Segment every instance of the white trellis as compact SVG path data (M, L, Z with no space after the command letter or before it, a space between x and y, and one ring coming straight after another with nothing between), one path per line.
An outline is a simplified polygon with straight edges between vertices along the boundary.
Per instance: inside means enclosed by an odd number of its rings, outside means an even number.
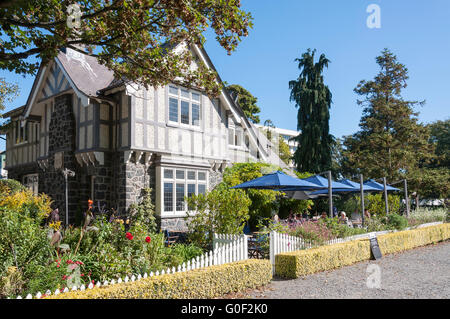
M159 271L142 274L134 275L130 276L132 277L126 276L123 278L113 279L109 281L105 280L104 282L90 283L86 288L85 284L78 287L75 285L62 291L58 289L53 292L48 289L45 293L46 296L52 295L56 295L70 291L82 291L96 287L100 287L117 284L138 281L150 277L180 272L184 272L197 269L234 262L240 261L248 259L248 250L247 237L244 235L230 235L221 234L213 236L219 241L214 242L213 250L196 257L176 267L164 269L160 272ZM40 299L44 294L38 292L35 296L28 294L24 299ZM23 299L23 296L18 296L17 299Z

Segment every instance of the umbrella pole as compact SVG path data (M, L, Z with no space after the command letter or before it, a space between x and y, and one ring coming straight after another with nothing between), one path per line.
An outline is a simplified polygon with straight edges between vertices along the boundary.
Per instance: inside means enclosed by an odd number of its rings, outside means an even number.
M364 199L363 182L363 176L364 175L360 174L360 185L361 201L361 205L362 217L361 222L362 220L362 225L363 227L365 222L365 218L364 214L365 212L364 205Z
M329 203L329 210L330 218L333 218L333 205L332 194L331 177L331 171L328 171L328 185Z
M387 190L386 177L383 177L384 192L385 202L385 210L387 216L389 214L388 199Z
M406 210L406 214L408 218L410 214L409 200L408 196L407 181L408 180L404 179L404 186L405 198Z

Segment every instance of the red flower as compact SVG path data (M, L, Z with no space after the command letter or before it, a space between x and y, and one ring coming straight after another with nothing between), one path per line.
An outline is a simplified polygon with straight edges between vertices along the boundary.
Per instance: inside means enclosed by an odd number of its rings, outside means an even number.
M92 209L93 202L94 201L89 199L88 202L88 209Z
M126 234L126 238L130 240L134 239L133 238L133 235L131 233L127 232Z
M148 235L145 239L146 242L149 243L151 242L151 239Z

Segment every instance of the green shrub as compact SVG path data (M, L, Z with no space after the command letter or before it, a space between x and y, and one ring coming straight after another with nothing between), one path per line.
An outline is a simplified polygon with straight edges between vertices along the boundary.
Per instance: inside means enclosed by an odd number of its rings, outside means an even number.
M13 194L17 192L24 191L26 190L26 187L24 186L19 182L15 180L11 179L0 179L0 194Z
M50 205L50 200L44 195L34 196L30 191L26 190L13 193L3 193L0 198L0 276L2 279L10 277L19 278L24 282L23 287L26 287L29 280L35 276L34 272L30 270L37 265L47 265L49 261L55 256L55 249L51 246L48 236L48 230L40 226L51 210ZM11 267L15 267L14 275L11 275ZM10 291L9 288L3 291Z
M384 195L380 193L375 194L370 194L364 197L367 202L365 206L369 211L371 215L381 216L385 216L385 204ZM400 196L396 195L388 195L388 201L389 213L393 213L398 214L400 211ZM358 202L360 197L357 197Z
M48 297L50 299L192 299L215 298L228 293L241 291L262 286L269 283L272 278L272 268L269 260L261 260L252 259L243 261L208 267L200 269L151 277L137 281L112 285L104 287L95 288L83 291L70 292Z
M396 214L389 214L387 218L387 222L389 227L398 230L402 230L408 227L408 220L404 217L400 215Z
M195 195L187 199L188 205L194 213L188 213L188 218L187 223L189 230L189 240L193 243L203 248L208 248L212 243L213 232L217 233L236 234L242 233L245 224L249 218L249 209L250 201L246 194L243 190L231 189L222 184L212 191L203 196L203 194Z

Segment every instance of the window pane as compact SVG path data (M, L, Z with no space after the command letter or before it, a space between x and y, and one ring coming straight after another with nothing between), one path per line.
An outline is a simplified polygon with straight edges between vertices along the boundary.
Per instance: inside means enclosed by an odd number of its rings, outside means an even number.
M186 98L190 98L190 95L188 90L182 89L181 90L181 96Z
M197 104L192 104L192 124L198 126L200 125L200 106Z
M185 209L184 196L185 196L184 191L184 184L176 184L176 211L182 211Z
M171 183L164 183L164 211L173 211L173 184Z
M206 185L202 184L199 184L198 187L198 194L206 194Z
M189 198L193 195L195 195L195 191L196 185L194 184L188 184L187 195L188 199ZM194 208L190 206L189 207L188 205L188 209L191 210Z
M189 124L189 103L184 101L181 101L181 123L185 124Z
M204 172L198 172L198 180L202 180L202 181L206 180L206 173Z
M200 101L200 94L194 93L192 93L192 99L196 101Z
M165 169L164 172L164 178L171 178L169 179L173 178L173 170Z
M178 95L178 88L171 86L169 86L169 93L171 94Z
M228 134L229 136L228 141L229 145L235 145L235 138L234 129L229 129Z
M182 179L186 178L184 176L184 171L182 170L177 170L176 173L176 178L178 179Z
M169 120L174 122L178 122L178 100L174 98L170 98L169 101Z
M195 171L188 171L188 175L186 176L188 176L188 180L195 180Z

